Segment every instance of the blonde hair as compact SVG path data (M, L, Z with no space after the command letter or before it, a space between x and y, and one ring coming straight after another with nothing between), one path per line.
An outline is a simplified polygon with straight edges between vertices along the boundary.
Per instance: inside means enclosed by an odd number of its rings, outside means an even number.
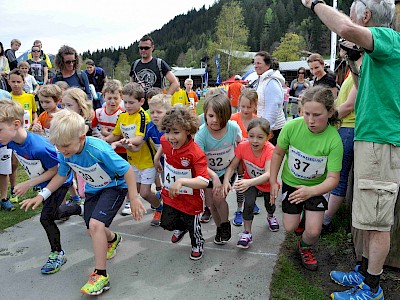
M62 95L62 91L60 87L59 87L55 84L50 84L46 85L43 85L40 89L38 95L40 100L40 96L53 98L54 102L56 102L56 103L60 101Z
M24 61L20 61L18 64L18 68L25 67L30 68L30 66L28 62Z
M118 80L113 79L111 80L107 80L102 90L102 94L105 95L105 93L109 93L118 92L122 98L122 85L120 81Z
M189 78L188 78L184 81L184 85L185 84L190 82L191 83L193 83L193 79Z
M92 103L89 101L87 96L85 92L84 92L79 88L68 88L63 95L63 99L64 98L68 97L76 101L81 110L79 114L87 120L91 120L93 116L93 114Z
M85 122L84 118L75 112L68 110L61 110L53 115L50 125L50 129L49 140L51 144L58 145L63 145L68 144L72 140L78 138L86 133Z
M56 85L63 91L67 90L69 87L68 83L64 81L58 81L54 84Z
M149 106L152 105L158 105L162 106L167 110L169 110L171 106L171 102L172 96L170 95L160 94L158 94L154 96L148 101Z
M1 99L0 102L0 123L9 123L18 120L23 124L24 122L24 110L22 106L17 102L10 99Z
M250 102L250 105L257 107L258 103L258 95L256 91L254 89L250 88L244 88L241 93L239 99L239 104L243 97L247 98Z
M12 39L11 42L11 47L13 44L17 44L21 45L21 41L18 39Z

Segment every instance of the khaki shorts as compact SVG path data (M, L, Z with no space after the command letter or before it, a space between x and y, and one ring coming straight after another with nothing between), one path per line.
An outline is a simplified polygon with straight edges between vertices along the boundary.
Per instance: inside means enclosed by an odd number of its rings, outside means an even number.
M352 223L353 227L363 230L389 231L394 222L394 215L397 196L399 190L400 174L400 148L389 144L380 144L368 142L356 141L354 145L354 190L352 212Z

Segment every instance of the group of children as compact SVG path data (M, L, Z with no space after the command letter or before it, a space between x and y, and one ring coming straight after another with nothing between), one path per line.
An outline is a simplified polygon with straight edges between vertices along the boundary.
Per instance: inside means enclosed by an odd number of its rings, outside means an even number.
M193 108L182 105L171 106L171 98L158 90L150 91L145 95L142 87L134 82L122 87L118 80L108 80L103 87L105 106L93 111L85 93L77 88L68 89L60 96L60 89L54 85L48 85L39 90L39 99L45 111L38 118L35 114L36 108L30 97L29 107L19 101L0 100L0 143L11 148L31 179L14 187L14 192L21 196L32 186L40 185L41 190L36 197L21 202L21 208L36 208L43 202L41 222L47 234L51 247L50 257L42 269L43 274L56 273L67 260L60 241L60 233L54 220L72 215L82 214L92 240L96 268L80 292L97 296L111 287L106 269L106 260L113 258L122 236L107 229L125 201L123 211L139 221L143 215L144 207L138 196L149 202L155 210L151 224L173 232L170 242L178 244L188 232L191 240L191 260L201 259L204 252L204 241L201 230L201 223L210 220L201 215L205 208L209 209L216 225L215 244L224 246L231 238L231 226L226 198L230 190L236 190L238 206L233 224L240 226L244 222L244 228L236 247L246 248L253 242L252 221L257 210L256 199L258 192L262 194L267 212L268 227L272 231L279 231L279 223L274 215L276 198L280 187L276 177L286 154L282 175L284 224L286 230L294 230L299 224L302 211L306 210L306 227L298 246L303 264L309 269L316 269L317 263L312 253L312 247L317 241L326 204L323 194L330 191L337 183L341 164L341 140L333 126L336 122L332 96L329 89L317 87L307 90L303 97L304 117L288 122L280 134L276 147L270 143L271 132L268 120L256 118L257 94L253 89L243 89L240 99L240 112L232 116L230 102L225 93L217 89L208 91L204 104L204 125L193 112ZM81 196L85 198L84 205L61 205L67 191L71 187L73 176L85 184ZM23 86L24 76L13 71L10 75L10 86ZM149 103L149 114L141 108L146 95ZM25 121L24 112L31 108L30 120ZM61 99L63 109L57 108ZM151 189L155 182L156 192ZM29 142L40 138L40 142Z

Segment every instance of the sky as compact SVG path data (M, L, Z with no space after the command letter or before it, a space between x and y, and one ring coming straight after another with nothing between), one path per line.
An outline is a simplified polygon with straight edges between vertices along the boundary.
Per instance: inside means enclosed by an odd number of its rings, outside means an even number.
M198 10L204 5L206 10L218 0L151 0L143 1L121 0L70 0L66 1L30 0L13 0L11 1L0 1L0 39L5 49L10 48L10 41L14 38L21 40L22 44L16 56L30 49L34 40L38 39L42 41L43 49L46 53L56 54L61 45L66 44L74 48L80 53L89 50L93 51L112 47L116 48L130 45L144 35L160 28L178 15L186 13L193 8Z

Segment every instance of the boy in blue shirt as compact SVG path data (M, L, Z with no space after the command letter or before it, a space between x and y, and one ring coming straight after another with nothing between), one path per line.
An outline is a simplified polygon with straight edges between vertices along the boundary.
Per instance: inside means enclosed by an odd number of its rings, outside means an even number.
M122 204L127 193L131 204L132 215L135 220L140 220L143 215L144 207L137 195L135 175L131 166L112 149L105 141L92 137L86 137L85 120L77 113L67 110L63 110L53 115L51 123L49 139L51 143L55 144L59 152L59 158L60 162L58 172L38 196L31 199L27 199L22 202L21 208L36 208L42 201L47 199L62 183L67 175L72 169L86 181L85 191L84 218L89 234L92 239L95 262L95 271L89 275L89 280L81 289L82 294L99 295L110 288L109 276L106 271L106 260L111 258L116 254L115 250L121 240L121 235L108 229Z
M44 188L50 180L57 172L59 162L55 148L50 144L41 136L28 131L23 126L24 114L24 110L20 104L12 100L4 99L0 101L0 142L11 149L30 179L24 182L17 184L14 188L14 193L18 196L23 196L32 187ZM67 261L65 254L61 246L60 233L55 221L63 217L80 214L82 209L78 206L74 206L66 207L62 212L59 208L68 190L72 183L72 174L68 174L65 179L50 197L43 204L40 221L47 235L51 247L51 251L47 262L41 269L42 274L50 274L58 272L63 264Z

